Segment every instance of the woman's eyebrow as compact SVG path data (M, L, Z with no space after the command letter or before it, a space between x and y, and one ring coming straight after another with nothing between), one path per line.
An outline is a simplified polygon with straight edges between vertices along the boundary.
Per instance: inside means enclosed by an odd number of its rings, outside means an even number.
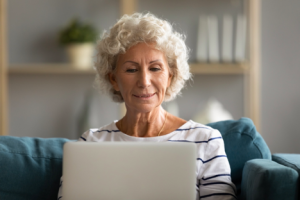
M150 61L149 63L151 64L157 62L162 62L162 60L161 59L157 59L157 60ZM132 61L128 60L130 61L126 61L122 64L128 63L126 62L132 63L138 65L139 65L139 63Z
M126 61L122 64L128 63L126 62L132 63L138 65L139 65L139 63L132 61Z
M157 60L150 61L150 64L156 62L162 62L162 60L161 59L157 59Z

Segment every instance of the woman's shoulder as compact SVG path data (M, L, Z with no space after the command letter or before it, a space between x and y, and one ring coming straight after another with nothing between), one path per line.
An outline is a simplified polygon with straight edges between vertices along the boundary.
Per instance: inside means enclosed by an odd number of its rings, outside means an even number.
M120 132L116 126L115 121L111 123L103 126L99 128L91 128L84 132L79 139L79 141L97 141L102 139L109 133L116 132Z
M203 140L207 141L212 139L215 138L220 138L222 137L220 133L217 129L213 129L212 127L196 122L192 120L187 121L187 122L177 129L177 131L181 131L181 134L185 136L187 138L192 138L195 140Z

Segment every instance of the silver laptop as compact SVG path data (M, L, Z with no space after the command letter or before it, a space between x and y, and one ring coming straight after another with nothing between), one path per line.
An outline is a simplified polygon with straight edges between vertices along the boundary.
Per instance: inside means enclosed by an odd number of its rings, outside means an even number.
M189 143L175 143L129 142L107 142L99 143L77 142L69 142L64 145L63 168L63 199L68 200L95 200L95 199L108 200L196 200L196 149L195 144Z

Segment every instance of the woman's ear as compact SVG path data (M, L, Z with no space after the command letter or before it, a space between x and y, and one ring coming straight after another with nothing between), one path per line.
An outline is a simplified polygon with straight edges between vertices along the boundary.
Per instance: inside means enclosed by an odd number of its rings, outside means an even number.
M167 87L169 87L172 81L173 76L174 75L169 72L168 85Z
M120 91L118 85L114 74L113 73L109 73L108 76L109 80L113 87L116 91Z

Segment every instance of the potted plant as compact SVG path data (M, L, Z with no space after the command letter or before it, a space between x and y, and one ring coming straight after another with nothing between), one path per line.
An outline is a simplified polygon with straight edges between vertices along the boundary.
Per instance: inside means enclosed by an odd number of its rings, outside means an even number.
M77 19L73 19L65 28L60 31L59 36L59 41L61 45L65 46L65 47L69 60L74 67L82 69L90 68L92 66L94 49L94 44L97 39L98 35L98 31L92 25L83 23Z

